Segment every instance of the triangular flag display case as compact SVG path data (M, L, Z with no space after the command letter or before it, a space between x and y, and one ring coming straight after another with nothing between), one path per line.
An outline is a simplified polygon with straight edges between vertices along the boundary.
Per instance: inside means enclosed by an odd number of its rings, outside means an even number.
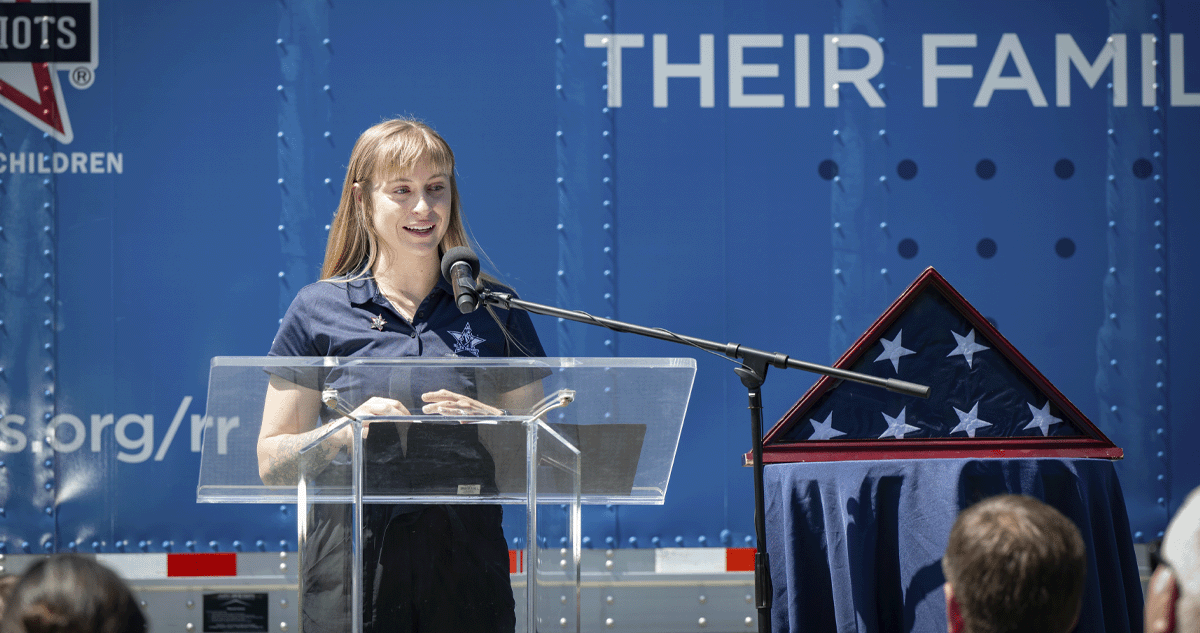
M931 386L931 397L923 399L828 377L821 378L764 437L764 463L927 458L1033 458L1037 457L1121 459L1123 453L1098 429L932 267L925 270L833 366L885 378L893 378Z

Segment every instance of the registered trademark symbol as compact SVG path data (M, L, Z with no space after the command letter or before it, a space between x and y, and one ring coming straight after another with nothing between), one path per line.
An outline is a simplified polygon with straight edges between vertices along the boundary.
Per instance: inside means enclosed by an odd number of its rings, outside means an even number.
M70 72L70 81L73 86L78 89L86 89L94 82L94 73L88 66L80 66Z

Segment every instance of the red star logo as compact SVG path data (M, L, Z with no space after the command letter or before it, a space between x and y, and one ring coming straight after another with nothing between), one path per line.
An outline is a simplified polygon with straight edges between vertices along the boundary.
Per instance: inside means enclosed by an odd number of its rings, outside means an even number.
M57 72L51 69L49 63L0 63L0 104L17 114L40 130L49 134L61 143L70 143L74 137L67 114ZM17 2L28 2L31 0L17 0Z

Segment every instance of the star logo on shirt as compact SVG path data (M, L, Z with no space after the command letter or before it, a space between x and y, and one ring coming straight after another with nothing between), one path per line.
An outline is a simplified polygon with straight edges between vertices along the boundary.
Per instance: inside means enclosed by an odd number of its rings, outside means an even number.
M461 332L449 332L454 338L456 342L453 351L457 354L463 352L468 352L477 357L479 356L479 351L476 346L487 341L475 335L474 334L469 323L466 323Z
M380 314L371 318L371 323L370 327L379 331L383 331L386 321L383 319L382 314Z
M902 339L902 329L892 341L881 338L880 342L883 346L885 351L877 357L876 362L884 360L890 360L893 365L895 371L898 373L899 358L903 356L914 354L916 352L902 347L901 343Z

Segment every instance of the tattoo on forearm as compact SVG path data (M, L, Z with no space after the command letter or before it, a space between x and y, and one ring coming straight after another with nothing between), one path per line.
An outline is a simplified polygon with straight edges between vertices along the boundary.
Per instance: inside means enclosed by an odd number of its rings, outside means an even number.
M299 450L311 442L315 431L294 435L280 435L268 439L270 450L263 457L266 467L263 471L263 482L268 485L296 485L300 477L301 456ZM324 442L311 448L305 454L304 460L307 464L310 476L322 471L337 454L339 447L330 437Z

